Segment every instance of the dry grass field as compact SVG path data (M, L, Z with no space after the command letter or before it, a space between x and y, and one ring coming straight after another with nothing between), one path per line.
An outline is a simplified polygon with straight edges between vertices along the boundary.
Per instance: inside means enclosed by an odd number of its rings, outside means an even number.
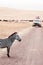
M0 38L8 37L9 35L16 31L18 32L24 29L29 28L30 28L32 24L28 22L29 23L22 23L24 22L20 23L21 22L17 23L11 22L12 23L8 22L0 22Z

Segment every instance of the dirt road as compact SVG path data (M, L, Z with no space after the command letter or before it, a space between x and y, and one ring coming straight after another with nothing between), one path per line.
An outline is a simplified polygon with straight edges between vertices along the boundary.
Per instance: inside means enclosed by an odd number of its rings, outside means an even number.
M0 58L0 65L43 65L43 28L33 28L29 31L25 31L27 32L29 33L27 33L23 36L22 37L22 41L20 43L16 41L16 42L17 43L12 45L10 53L11 57L12 58L8 58L6 55L6 52L4 53L3 54Z

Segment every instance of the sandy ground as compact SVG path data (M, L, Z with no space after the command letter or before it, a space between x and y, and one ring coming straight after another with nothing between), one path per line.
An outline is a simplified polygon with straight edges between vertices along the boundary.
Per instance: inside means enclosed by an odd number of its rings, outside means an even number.
M10 58L7 57L7 55L6 55L6 50L2 50L0 54L0 65L43 65L43 27L41 28L36 27L36 28L33 28L30 26L30 27L26 26L26 28L21 28L21 29L18 29L19 34L21 34L21 39L23 40L20 43L18 41L15 41L15 43L13 43L13 44L10 51L10 55L11 57ZM7 25L5 25L9 29L11 25L10 26L7 24ZM2 29L4 29L4 24L1 24L3 27ZM10 29L10 31L11 33L15 31L12 31L12 29ZM9 34L6 35L6 36L3 36L4 37L8 36ZM19 25L21 26L20 24ZM12 23L13 24L13 23ZM18 24L18 23L17 24ZM31 24L32 25L32 24ZM7 26L8 26L8 27ZM5 31L5 30L4 30ZM11 31L12 31L12 32ZM4 33L3 34L4 34Z
M19 43L18 41L14 42L17 43L12 45L10 53L11 57L9 59L6 55L6 50L5 53L4 52L2 56L0 56L0 65L43 65L43 27L41 28L36 28L38 27L34 28L30 28L30 31L29 29L24 31L28 32L26 33L22 36L22 41Z

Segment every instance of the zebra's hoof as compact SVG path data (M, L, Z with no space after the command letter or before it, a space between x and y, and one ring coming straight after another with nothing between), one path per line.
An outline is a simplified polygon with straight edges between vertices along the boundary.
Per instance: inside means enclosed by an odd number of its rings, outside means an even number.
M9 57L11 56L7 54L8 58Z

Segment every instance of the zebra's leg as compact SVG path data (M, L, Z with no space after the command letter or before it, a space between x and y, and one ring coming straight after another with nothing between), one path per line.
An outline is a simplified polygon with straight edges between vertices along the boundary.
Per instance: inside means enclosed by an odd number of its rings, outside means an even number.
M10 57L9 53L10 51L10 47L7 47L7 56Z

